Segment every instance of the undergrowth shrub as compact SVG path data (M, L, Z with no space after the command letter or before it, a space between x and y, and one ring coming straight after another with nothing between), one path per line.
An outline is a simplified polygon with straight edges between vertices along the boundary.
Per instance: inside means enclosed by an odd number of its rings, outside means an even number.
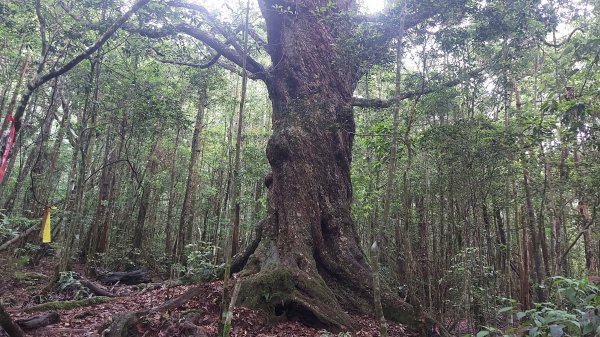
M217 277L218 270L222 268L222 264L214 264L214 255L215 247L212 243L206 242L201 242L196 244L190 244L186 245L186 266L176 265L173 267L179 272L184 274L183 278L187 281L193 282L198 281L204 281L211 280Z
M506 315L514 324L504 329L492 327L486 327L477 333L475 337L525 335L533 337L542 336L560 337L565 336L600 336L600 288L585 278L580 280L561 277L550 278L550 293L549 302L535 304L534 308L524 311L516 310L514 306L505 307L499 310L499 314Z

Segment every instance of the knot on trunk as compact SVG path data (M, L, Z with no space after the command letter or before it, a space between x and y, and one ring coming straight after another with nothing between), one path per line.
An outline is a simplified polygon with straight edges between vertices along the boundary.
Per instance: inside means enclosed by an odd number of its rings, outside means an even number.
M282 131L278 132L274 132L268 142L266 150L268 160L272 167L276 167L279 168L289 159L291 150L289 142L288 137L284 136Z

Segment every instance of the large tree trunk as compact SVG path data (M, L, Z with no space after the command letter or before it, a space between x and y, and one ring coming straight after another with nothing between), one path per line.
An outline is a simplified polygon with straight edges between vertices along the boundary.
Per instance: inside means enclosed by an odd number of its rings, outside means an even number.
M327 22L315 14L317 9L325 6L327 1L298 1L293 15L273 10L273 3L267 0L259 2L266 21L272 60L275 65L266 81L273 107L273 133L267 146L267 156L273 172L266 181L269 188L269 206L260 244L248 261L242 273L245 277L239 297L241 303L259 308L313 325L349 329L354 326L347 312L373 314L372 272L367 260L359 245L358 237L351 218L352 191L350 177L351 150L355 126L351 103L358 73L357 69L337 57L340 52L334 32L341 34L347 27L340 23ZM382 300L386 317L416 325L411 306L384 292ZM337 10L346 11L353 5L353 1L337 1Z

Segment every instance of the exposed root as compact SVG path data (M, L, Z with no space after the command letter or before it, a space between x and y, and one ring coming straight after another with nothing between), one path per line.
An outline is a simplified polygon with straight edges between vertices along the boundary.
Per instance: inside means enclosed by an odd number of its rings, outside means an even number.
M334 295L323 281L283 267L258 272L254 275L247 276L243 281L239 300L242 305L259 309L277 319L282 317L303 323L307 325L319 328L332 328L340 331L354 328L350 316L340 308Z

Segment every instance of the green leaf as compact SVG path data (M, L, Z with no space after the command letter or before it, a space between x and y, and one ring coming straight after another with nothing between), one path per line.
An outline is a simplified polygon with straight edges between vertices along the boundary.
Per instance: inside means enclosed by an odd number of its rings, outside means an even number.
M529 330L529 335L530 337L534 337L538 335L538 327L534 327Z
M516 315L517 320L519 320L519 321L528 315L527 314L526 312L517 312Z
M507 306L509 307L504 307L498 310L498 313L501 314L505 313L510 312L514 309L513 308L512 306Z
M554 337L558 337L563 336L564 332L563 331L564 326L558 325L550 325L549 328L550 332L550 336Z
M570 333L578 334L581 333L581 327L579 322L573 320L569 320L563 322L568 329Z
M483 331L478 332L476 336L477 337L484 337L489 335L490 333L491 332L487 330L483 330Z
M595 327L593 323L589 321L585 322L584 322L582 326L582 334L585 335L593 331Z

